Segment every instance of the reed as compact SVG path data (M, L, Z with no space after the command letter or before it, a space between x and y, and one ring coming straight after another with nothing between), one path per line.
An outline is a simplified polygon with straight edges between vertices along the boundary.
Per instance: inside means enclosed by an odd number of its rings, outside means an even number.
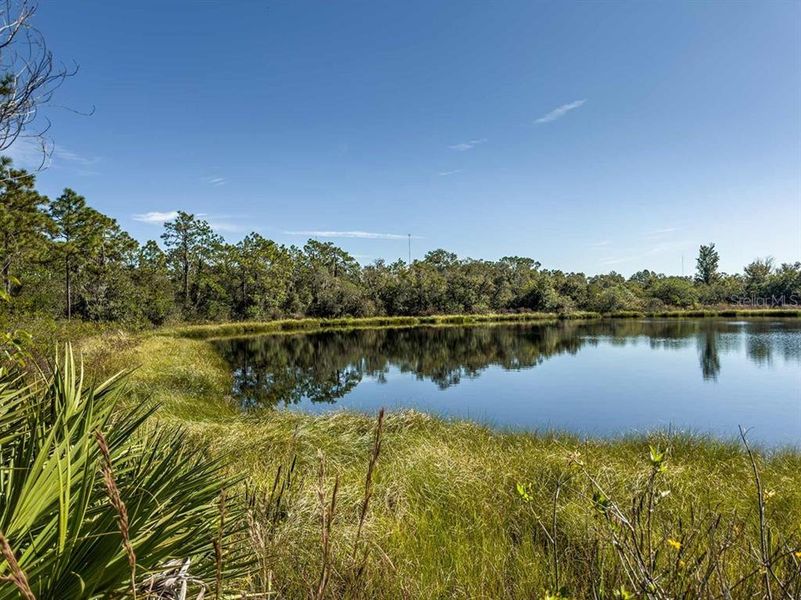
M104 435L98 428L95 432L95 438L102 457L101 469L104 483L109 500L117 515L117 522L123 545L128 561L130 569L130 587L133 600L137 598L136 571L136 555L131 543L128 511L117 486L108 444Z
M751 450L761 478L773 482L763 489L765 524L762 530L754 494L747 489L754 476L748 453L732 444L665 434L611 442L580 441L563 436L494 433L477 426L445 422L418 414L386 414L382 420L380 445L376 444L377 422L357 415L310 416L273 414L268 420L248 420L231 433L248 464L267 442L275 454L283 453L280 436L300 426L299 482L305 480L317 462L313 485L302 485L285 501L284 517L271 526L263 517L258 526L274 531L264 550L277 596L303 597L305 584L316 575L312 597L387 598L403 597L600 598L750 598L764 592L762 565L768 565L774 598L795 598L801 591L801 543L793 525L801 514L800 457L791 451L767 455ZM283 476L274 476L265 490L266 497L279 497ZM766 562L760 558L760 530L771 543ZM204 436L225 435L225 425L200 428ZM376 456L380 456L382 478L376 478ZM371 528L365 527L367 513L373 515ZM250 470L254 480L260 480L259 470ZM328 473L328 464L336 464L335 473ZM363 442L372 428L370 445ZM371 483L365 483L373 463Z
M513 313L511 314L488 314L380 317L321 319L308 318L300 319L289 319L261 322L240 322L217 324L193 325L161 330L159 334L199 339L216 338L285 332L332 330L363 328L404 327L427 325L462 325L478 323L544 321L565 318L595 318L595 313L577 313L575 317L553 313Z
M318 478L318 497L320 508L321 536L321 546L322 550L320 575L315 596L316 600L322 600L325 596L331 573L331 542L334 517L336 512L337 496L339 488L339 475L336 476L329 504L326 499L326 490L325 485L326 471L325 458L323 453L319 451L318 456L319 461Z
M11 583L18 589L20 594L24 600L37 600L30 587L26 574L20 567L13 550L10 545L6 537L0 531L0 551L10 571L10 575L0 575L0 581Z
M353 545L352 560L355 566L355 572L353 578L353 585L357 585L364 574L368 558L368 547L364 548L361 558L357 563L357 558L362 532L369 508L370 499L372 498L374 485L373 480L375 469L381 452L383 425L385 413L384 408L381 408L378 415L373 440L373 444L368 463L365 480L363 497L359 512L358 524Z

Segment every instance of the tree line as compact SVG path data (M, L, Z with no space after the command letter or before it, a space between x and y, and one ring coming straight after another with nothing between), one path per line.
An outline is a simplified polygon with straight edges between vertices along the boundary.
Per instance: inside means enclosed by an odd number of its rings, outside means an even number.
M695 307L745 301L766 304L796 304L801 301L801 263L775 265L771 259L756 259L738 275L719 272L719 256L714 244L700 246L695 277L680 277L643 270L627 278L615 272L593 276L543 268L537 260L513 255L493 261L461 258L441 248L427 253L422 260L388 262L380 260L362 267L351 254L331 243L310 239L303 247L281 245L254 232L235 244L226 242L205 220L184 211L165 224L159 241L136 242L115 220L91 207L83 196L69 188L52 200L36 191L34 175L0 158L0 274L7 310L89 320L152 323L186 320L263 319L290 316L324 317L526 311L568 312L578 310L605 312Z

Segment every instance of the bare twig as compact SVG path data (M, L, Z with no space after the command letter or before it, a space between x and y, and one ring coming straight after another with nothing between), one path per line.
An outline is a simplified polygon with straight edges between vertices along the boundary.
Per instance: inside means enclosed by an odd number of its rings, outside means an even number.
M321 572L316 594L316 600L321 600L324 598L331 571L330 558L331 533L336 507L336 503L339 484L339 475L336 476L331 498L329 505L326 501L325 484L325 458L321 451L318 454L319 459L318 482L318 499L320 504L321 514L321 529L322 563Z
M185 600L190 583L200 588L196 600L203 600L208 587L203 581L192 576L189 571L191 563L191 558L171 560L163 566L163 571L149 576L143 583L142 587L146 597L155 600Z
M739 426L740 436L742 440L752 469L757 495L759 523L760 543L760 555L766 598L772 600L773 596L770 582L771 572L771 565L768 541L768 535L766 523L764 495L760 476L756 461L747 439L747 431L741 426Z
M383 423L385 412L383 407L379 412L376 427L374 433L373 444L365 481L364 494L360 510L358 526L354 542L353 553L353 558L355 559L363 527L366 517L373 491L373 474L381 451Z
M0 150L6 150L21 138L31 138L41 145L42 160L39 168L44 168L52 151L52 144L47 143L45 135L51 125L46 118L41 124L36 125L40 107L50 101L55 91L65 79L77 74L77 65L70 68L56 62L41 32L31 24L38 6L30 0L6 0L0 3ZM36 130L30 131L35 126Z

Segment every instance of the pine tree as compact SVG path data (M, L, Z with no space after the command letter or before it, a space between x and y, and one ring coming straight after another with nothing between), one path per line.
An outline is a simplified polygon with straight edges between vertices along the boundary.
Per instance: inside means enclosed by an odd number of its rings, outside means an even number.
M243 317L266 317L277 312L285 300L291 271L291 260L286 249L256 233L251 233L236 245L227 247L233 269L232 283L236 282L237 290L231 290L230 297L237 305L237 313Z
M109 218L87 206L85 198L67 187L60 196L50 204L49 213L55 225L53 236L56 243L57 259L63 267L65 291L66 317L71 320L73 310L74 279L95 249L102 246L103 220Z
M188 311L193 305L191 290L193 284L197 284L204 272L204 268L213 262L214 253L222 242L221 238L215 234L209 224L204 220L198 219L192 214L179 211L175 219L165 223L165 231L161 237L167 248L168 259L179 276L184 311Z
M134 303L133 277L139 245L129 234L121 229L115 220L90 209L93 213L88 222L88 229L84 232L88 237L84 245L85 253L85 273L81 280L80 290L84 307L83 313L90 318L101 320L124 320L135 316L139 308Z
M175 298L174 289L170 280L166 256L154 240L149 240L139 249L134 277L139 313L150 322L161 325L167 318L174 304Z
M697 260L697 265L696 282L703 283L709 285L718 279L719 275L717 271L719 262L719 255L715 248L715 243L707 245L700 245L699 254Z
M52 232L53 224L48 215L44 212L48 199L34 190L35 176L21 169L13 169L10 158L0 157L0 267L3 289L9 297L12 292L12 283L15 279L16 267L39 260L47 250L48 242L48 233Z

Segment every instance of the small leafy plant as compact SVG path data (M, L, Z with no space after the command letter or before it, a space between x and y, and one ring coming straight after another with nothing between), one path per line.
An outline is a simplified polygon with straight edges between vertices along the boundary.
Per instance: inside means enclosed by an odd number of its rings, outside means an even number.
M0 369L0 581L0 599L79 599L124 597L169 598L181 588L204 591L215 577L213 545L218 512L217 501L220 490L236 485L237 480L224 476L224 459L211 459L191 446L182 432L171 428L151 428L145 424L156 408L146 403L127 410L118 405L125 391L123 373L99 384L87 384L82 369L76 366L70 347L52 367L52 375L29 382L14 367ZM228 549L241 526L240 511L229 507L229 528L218 542ZM222 569L232 577L240 572L244 564L234 558Z

